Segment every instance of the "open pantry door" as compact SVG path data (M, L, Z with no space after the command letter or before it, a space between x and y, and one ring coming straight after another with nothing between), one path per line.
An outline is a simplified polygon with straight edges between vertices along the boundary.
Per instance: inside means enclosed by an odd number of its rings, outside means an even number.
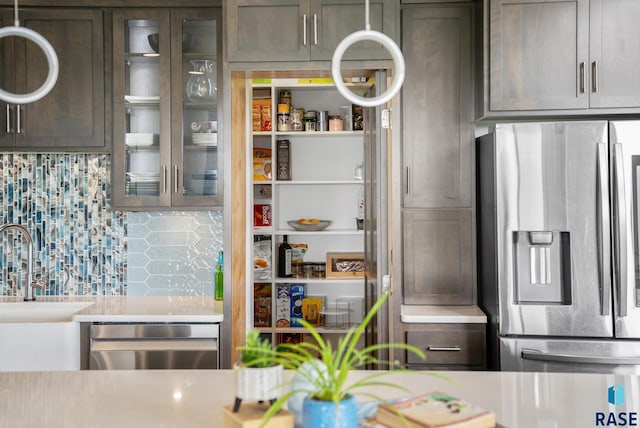
M388 238L387 234L388 212L388 185L387 130L383 118L383 114L387 116L389 105L363 108L364 124L364 195L365 263L366 267L365 276L365 306L367 311L371 308L383 291L383 277L388 274ZM388 309L389 305L385 303L378 313L374 321L368 326L365 339L367 346L378 343L389 343L389 324ZM375 73L376 84L372 87L372 96L377 96L385 92L387 87L386 83L387 75L386 71L380 70ZM377 356L381 360L388 360L388 352L382 352ZM373 369L384 367L369 367Z

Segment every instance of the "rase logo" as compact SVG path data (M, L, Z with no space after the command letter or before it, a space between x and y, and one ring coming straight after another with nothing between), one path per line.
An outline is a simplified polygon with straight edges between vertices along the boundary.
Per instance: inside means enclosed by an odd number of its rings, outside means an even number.
M638 426L638 416L637 412L595 412L595 426ZM607 391L607 397L608 403L616 407L621 406L625 401L625 391L623 386L619 384L614 385L609 387Z

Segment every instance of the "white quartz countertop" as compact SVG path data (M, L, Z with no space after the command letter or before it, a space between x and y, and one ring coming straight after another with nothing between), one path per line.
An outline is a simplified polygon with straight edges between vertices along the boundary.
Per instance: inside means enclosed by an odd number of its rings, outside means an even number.
M149 371L134 371L17 372L0 373L0 425L10 427L45 427L49 428L102 427L135 428L158 427L221 427L221 407L234 402L234 372L230 370L171 370ZM611 375L556 373L470 372L439 372L450 380L429 376L430 372L396 373L382 379L403 385L410 391L404 392L380 386L366 391L376 393L383 398L395 398L437 391L445 392L495 412L498 421L501 426L513 428L564 428L596 426L596 413L640 412L640 377L632 375ZM625 392L624 404L615 407L607 403L607 389L616 384L623 385ZM364 372L351 372L350 380L361 377Z
M481 309L474 305L466 306L440 306L418 305L401 305L401 321L405 323L487 323L486 316Z
M36 296L36 302L84 301L94 303L71 316L74 321L83 322L182 322L215 323L223 321L222 302L217 302L210 296L151 296L147 297L119 296L96 296L60 297ZM20 297L1 298L0 302L23 301Z

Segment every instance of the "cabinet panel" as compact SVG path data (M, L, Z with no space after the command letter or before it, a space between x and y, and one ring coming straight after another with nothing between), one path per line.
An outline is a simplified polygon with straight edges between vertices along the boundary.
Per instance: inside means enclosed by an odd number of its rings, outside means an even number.
M590 43L591 47L590 68L591 75L590 96L590 107L640 107L640 80L637 73L640 67L640 2L632 0L590 0Z
M351 33L365 29L365 4L360 1L326 0L241 0L227 6L227 55L229 61L293 61L330 60L338 43ZM382 32L395 39L398 4L391 0L370 0L370 28ZM360 42L345 52L343 60L365 60L390 59L389 53L379 45L369 42Z
M34 103L12 107L12 132L0 141L2 146L28 150L39 149L45 150L60 149L82 150L105 149L105 95L103 32L103 17L101 11L81 10L27 10L20 14L21 24L39 33L50 42L57 54L59 62L59 75L55 86L49 94ZM41 86L48 74L48 64L42 50L33 43L23 38L13 38L13 57L3 68L4 82L14 78L14 85L9 82L8 87L20 94L31 92ZM10 42L5 38L3 43L5 59L9 53L7 46ZM8 130L5 122L4 131ZM19 121L20 129L16 129Z
M588 0L555 0L541 2L537 0L492 0L490 4L490 110L530 110L588 108L588 33L589 29Z
M315 60L331 60L336 47L348 34L365 29L365 9L362 1L329 0L312 1L313 10L311 12L311 57ZM372 30L382 32L393 38L394 30L394 3L386 0L370 0L369 22ZM385 59L391 58L388 52L376 43L364 41L354 45L344 53L343 59L350 60Z
M241 0L228 5L227 24L227 55L229 61L293 61L308 60L310 42L305 33L309 24L308 1L292 0Z
M475 285L474 275L472 223L473 219L470 210L405 210L403 214L403 300L405 304L473 304Z
M471 207L473 126L471 95L471 59L470 8L466 6L453 8L441 7L417 6L405 8L403 12L403 47L407 68L402 100L404 186L405 192L403 200L404 208L445 207Z

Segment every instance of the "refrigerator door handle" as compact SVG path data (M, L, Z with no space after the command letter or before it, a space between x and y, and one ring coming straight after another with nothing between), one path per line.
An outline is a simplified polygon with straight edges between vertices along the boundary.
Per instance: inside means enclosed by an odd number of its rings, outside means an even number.
M522 349L521 354L522 359L534 360L548 362L584 364L622 365L636 365L640 364L640 357L623 357L599 356L593 356L573 354L553 353L548 353L540 351L527 349Z
M597 143L597 150L598 155L597 162L597 177L598 185L597 212L600 220L597 224L600 239L599 260L599 280L601 303L601 315L606 316L610 315L610 307L611 279L606 270L609 265L607 256L610 249L610 235L608 232L608 226L610 222L608 203L608 185L607 162L607 146L603 143Z
M626 232L627 228L625 192L624 180L623 157L622 145L618 143L613 146L615 167L615 195L614 195L617 219L616 224L616 233L617 249L616 253L617 261L617 273L616 277L618 290L619 304L618 317L627 317L627 234Z

